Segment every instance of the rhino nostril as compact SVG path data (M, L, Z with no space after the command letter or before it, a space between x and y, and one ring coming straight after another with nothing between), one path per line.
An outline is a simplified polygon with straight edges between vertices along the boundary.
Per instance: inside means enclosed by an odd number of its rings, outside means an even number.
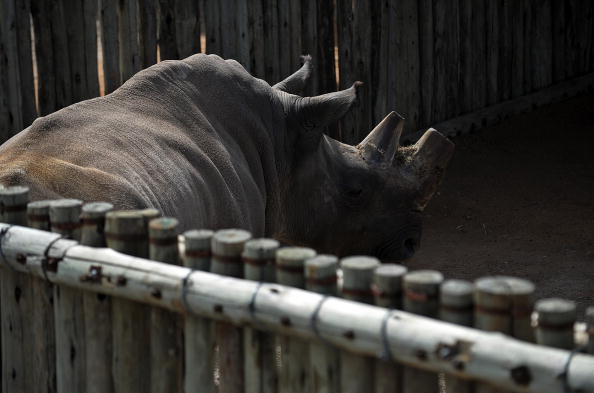
M409 238L404 241L403 246L404 252L406 255L406 257L410 257L413 256L417 248L418 244L418 242L413 238Z

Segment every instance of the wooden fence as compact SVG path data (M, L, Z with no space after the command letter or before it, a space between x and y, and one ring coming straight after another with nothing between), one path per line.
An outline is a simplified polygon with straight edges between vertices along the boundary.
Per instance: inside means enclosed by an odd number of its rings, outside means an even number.
M332 91L358 80L366 82L361 106L331 134L349 143L357 142L390 111L397 110L408 119L408 131L432 125L449 134L467 131L493 123L506 116L573 95L594 85L593 14L594 4L589 0L354 0L51 0L0 0L0 143L27 126L39 115L47 114L78 101L113 91L136 72L160 60L182 58L200 51L237 59L253 74L274 84L297 68L300 54L311 53L315 61L316 70L310 94Z
M161 217L156 210L114 211L109 203L83 203L77 199L29 202L27 187L0 188L0 287L2 392L187 392L420 392L594 392L594 355L594 320L594 306L587 309L587 333L574 342L575 304L561 299L546 299L536 302L537 324L532 323L534 285L525 280L511 277L484 277L474 282L444 279L441 272L426 270L408 272L404 265L380 264L376 258L361 256L343 258L340 263L342 274L338 281L338 259L330 255L318 255L310 248L282 247L273 239L253 239L246 230L190 230L179 239L176 219Z

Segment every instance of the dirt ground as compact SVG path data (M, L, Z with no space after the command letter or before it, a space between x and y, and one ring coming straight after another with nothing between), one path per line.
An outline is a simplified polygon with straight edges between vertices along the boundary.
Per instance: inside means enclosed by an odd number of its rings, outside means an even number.
M474 134L455 137L456 151L439 191L427 208L423 238L420 250L406 265L411 269L429 268L441 271L446 277L473 280L484 275L512 275L528 279L535 283L537 288L536 298L561 297L577 301L581 316L586 306L594 305L594 95L590 94L538 109L534 112L509 119L497 126L481 130Z

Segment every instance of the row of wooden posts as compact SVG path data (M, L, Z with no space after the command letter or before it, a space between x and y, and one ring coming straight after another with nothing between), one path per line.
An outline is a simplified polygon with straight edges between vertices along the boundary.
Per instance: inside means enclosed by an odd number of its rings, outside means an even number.
M157 210L113 211L113 205L101 202L87 203L71 199L30 202L27 187L0 188L0 222L56 232L44 249L31 245L30 254L15 253L16 266L39 265L38 277L15 271L7 261L11 256L5 242L13 235L8 226L0 227L1 274L2 366L2 392L212 392L364 392L437 392L444 385L447 392L478 392L493 391L491 386L448 373L440 379L438 373L387 361L398 356L389 345L384 345L381 360L338 349L324 340L311 342L292 335L280 335L188 314L182 315L152 305L168 302L189 310L189 294L184 292L192 274L183 275L180 299L175 299L145 272L141 277L153 288L135 301L48 282L48 276L62 272L73 279L74 285L104 287L98 291L134 290L138 284L131 271L143 260L131 258L120 274L108 276L107 268L88 259L85 274L71 273L63 257L76 243L93 247L107 247L125 254L165 263L152 266L151 271L167 273L168 264L182 264L188 268L222 275L301 288L324 295L307 322L318 336L316 324L326 300L333 296L430 317L465 326L504 333L516 339L569 350L594 353L594 307L589 307L586 315L590 338L585 348L578 349L574 341L575 303L560 299L546 299L533 303L534 286L528 281L512 277L484 277L474 283L445 279L439 271L409 271L402 265L382 264L373 257L357 256L340 259L330 255L318 255L310 248L282 247L274 239L252 239L250 233L241 229L186 231L179 243L177 219L160 216ZM433 354L420 349L413 353L418 362L428 362L435 356L452 362L454 372L464 373L473 339L469 335L468 342L440 343ZM538 373L526 365L511 368L508 375L501 375L503 385L512 385L510 390L531 391ZM354 317L344 310L342 340L361 341ZM285 316L280 318L280 327L290 334L301 322ZM234 312L216 302L211 308L214 316ZM89 250L102 254L115 265L116 254L109 250ZM594 391L594 374L586 375L585 391ZM295 309L308 302L306 293L293 299ZM256 305L257 290L250 297L250 313ZM242 293L241 285L226 287L225 291ZM538 315L536 329L531 322L533 308ZM425 335L420 324L415 335ZM339 281L338 266L343 272Z

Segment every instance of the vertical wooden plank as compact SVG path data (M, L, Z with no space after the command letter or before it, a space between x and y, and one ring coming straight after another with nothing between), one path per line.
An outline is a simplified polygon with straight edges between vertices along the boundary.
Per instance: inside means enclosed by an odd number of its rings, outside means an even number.
M343 271L343 278L342 297L348 300L356 301L364 303L373 303L373 293L371 290L374 270L380 265L380 261L373 257L357 256L344 258L341 261L341 267ZM370 391L374 391L374 361L369 358L349 352L343 351L340 354L340 391L344 393L352 393Z
M511 24L512 22L512 49L511 82L511 91L512 99L521 96L524 92L524 25L525 7L523 3L527 0L517 0L509 4L512 14Z
M533 91L533 73L535 73L532 54L532 47L534 44L533 34L534 14L531 0L527 0L523 2L524 10L524 94L527 94Z
M373 281L374 296L376 306L385 307L391 309L402 309L402 281L403 277L407 272L407 268L401 265L387 263L380 266L375 269ZM403 371L402 366L386 361L392 359L381 359L375 361L375 393L394 393L402 391L402 375ZM391 354L385 353L383 358L388 358Z
M193 0L189 1L175 1L175 37L177 44L177 51L179 60L200 52L200 36L199 13L198 2Z
M499 101L508 101L511 97L511 85L512 63L512 18L512 4L515 0L502 0L500 8L499 39L500 44L499 46L500 50L498 70L499 74L498 79L500 93L499 96Z
M340 44L336 41L334 26L334 17L336 9L334 0L320 0L316 2L318 6L317 11L318 35L319 39L317 67L319 78L319 93L335 91L337 87L337 81L335 55L335 45Z
M151 351L150 371L151 381L150 392L157 393L182 392L182 341L181 321L179 315L171 311L153 307L151 311L150 333L151 339L150 345ZM170 217L154 218L149 223L149 259L175 265L179 265L178 240L178 220ZM161 296L160 288L155 287L151 295L157 298Z
M4 56L5 55L7 92L9 111L8 117L10 122L9 125L9 136L13 135L23 129L23 114L20 77L20 71L18 41L17 16L15 0L2 0L1 7L1 15L0 13L3 42Z
M0 144L10 138L12 129L11 124L9 98L8 94L5 93L0 95ZM0 18L0 89L4 92L8 92L7 67L7 54L4 46L3 29L4 18ZM4 5L0 5L1 10Z
M320 64L319 46L318 23L317 5L315 0L304 0L301 5L302 23L302 37L301 41L303 54L308 54L312 56L313 60L313 70L309 84L304 91L304 96L310 96L319 94L319 80L321 76L319 68Z
M353 47L352 58L354 66L354 83L356 80L364 82L363 88L359 89L358 106L351 111L354 115L354 123L355 131L350 142L353 144L358 143L366 136L373 126L373 107L374 75L372 67L373 61L372 43L373 41L373 11L372 2L361 0L353 1L353 27L355 32L353 36ZM417 95L418 91L413 94Z
M221 39L221 56L226 59L235 59L237 56L237 29L238 29L236 16L237 10L237 2L234 0L220 0L219 3L220 7Z
M222 28L221 23L220 6L218 0L205 0L204 6L205 10L205 17L206 53L221 54L222 43L221 30Z
M567 61L566 57L565 38L565 30L568 26L565 14L565 1L552 1L551 5L552 19L552 47L553 65L552 76L553 82L560 82L566 79L566 71L565 62Z
M414 131L418 130L420 101L419 96L420 83L419 64L419 33L417 0L402 0L396 2L396 27L397 46L390 48L396 50L394 57L396 61L396 109L407 121L407 128ZM448 59L443 77L448 78L446 94L452 97L457 96L458 83L457 72L457 38L448 37L444 39L448 42L448 52L443 54ZM449 2L446 7L449 11L456 9L456 13L452 11L444 25L447 29L441 33L453 32L457 35L457 11L456 2ZM443 102L449 105L459 100L451 99ZM451 88L455 82L455 91Z
M266 38L265 43L265 70L266 80L272 85L283 79L285 77L281 77L280 66L279 28L278 13L278 0L262 0L264 15L264 33Z
M309 390L310 377L309 372L309 347L305 341L298 338L280 335L278 338L278 343L281 348L281 367L279 371L279 376L278 393L300 393ZM276 253L276 282L280 284L298 288L305 288L305 282L304 273L306 260L315 257L316 253L313 249L300 247L286 247L279 249ZM284 324L291 324L290 320Z
M439 288L443 280L442 274L436 271L430 270L418 270L406 274L403 281L404 295L404 310L413 313L433 318L438 317L439 301ZM426 371L405 366L403 375L404 381L404 392L432 392L436 393L439 391L438 386L438 377L436 373Z
M73 392L84 391L86 386L86 347L82 291L64 286L54 286L54 292L56 347L57 392ZM81 231L80 220L82 201L74 199L62 199L51 202L49 210L51 230L69 239L80 240Z
M146 68L156 63L157 61L157 0L139 0L139 34L142 68Z
M472 63L472 21L473 15L472 0L460 0L459 7L460 33L460 84L459 93L460 113L467 113L471 111L472 105L472 92L474 81L474 77Z
M499 71L498 67L500 62L499 60L500 54L500 24L501 4L502 0L495 0L491 1L487 1L485 24L486 31L487 79L487 104L492 105L499 102L500 93L499 86Z
M197 317L192 315L186 315L184 334L185 364L184 393L215 393L214 376L214 352L215 348L212 331L213 325L209 319ZM211 240L214 232L210 230L192 230L184 232L184 266L197 270L210 271Z
M264 79L266 77L265 72L266 65L265 52L264 18L262 6L262 1L252 1L248 3L248 10L249 18L248 22L249 36L249 43L250 69L252 74L256 77Z
M302 50L302 12L301 8L302 6L300 1L290 1L290 17L289 21L290 37L290 62L289 75L301 66L300 56L304 54Z
M387 95L388 91L387 87L389 78L388 74L392 67L389 61L389 39L391 24L389 23L390 7L390 2L386 1L377 2L374 11L374 20L377 25L377 34L379 34L379 39L378 46L374 52L375 59L374 64L374 70L376 75L376 79L374 93L374 123L377 123L379 119L391 110L387 105ZM419 91L419 96L422 97L422 91Z
M457 280L447 280L443 282L440 288L440 305L439 316L441 320L452 323L470 327L473 326L473 284L464 280ZM445 377L445 384L446 392L451 393L472 393L474 390L474 385L472 381L459 378L446 374Z
M311 381L310 386L310 392L321 393L340 393L339 365L340 359L340 352L336 349L322 343L310 343L309 348L310 370ZM306 261L305 266L305 270L306 286L307 290L319 293L328 296L337 296L337 277L338 257L331 255L319 255Z
M434 114L433 103L435 86L434 77L434 32L433 7L432 0L419 0L419 35L420 57L420 89L421 111L421 118L420 122L423 127L429 126L436 120ZM472 37L476 37L473 32Z
M277 389L278 378L275 365L276 361L276 344L275 335L247 327L244 331L244 351L245 393L274 393ZM246 242L242 256L244 267L244 277L249 280L264 282L275 282L275 254L280 245L275 239L262 239L254 239Z
M38 115L37 112L35 98L35 91L33 71L32 46L31 37L31 15L31 0L20 0L16 2L16 22L18 46L18 57L21 98L22 116L23 128L29 126Z
M340 89L348 88L352 83L356 81L355 68L353 55L354 47L353 38L354 40L354 27L353 2L348 0L336 0L338 56L338 64L339 72L338 76ZM355 143L358 132L356 125L356 107L352 112L346 115L340 123L339 139L346 143Z
M147 393L150 389L150 374L145 367L138 367L150 358L150 321L149 314L150 308L145 305L122 299L112 298L112 315L113 349L112 369L115 393ZM144 258L148 257L147 226L141 211L113 211L106 214L105 233L108 247L126 254ZM119 285L125 285L127 280L124 276L118 279Z
M91 98L99 96L99 91L97 57L97 28L98 6L97 0L84 0L83 4L84 24L84 37L86 73L86 98Z
M552 68L553 70L552 59L553 55L552 50L552 34L551 11L551 0L532 0L533 14L532 34L531 59L533 65L532 80L533 89L536 90L550 85L552 81Z
M576 306L575 302L563 299L555 298L548 298L537 301L535 305L535 310L537 314L536 343L540 345L545 345L568 350L573 350L575 346L574 339L574 325L576 321Z
M29 325L27 316L30 311L31 296L26 275L6 268L0 276L0 296L1 302L0 313L2 352L2 392L26 393L31 390L28 370L31 360L33 348L28 346L30 337L27 331ZM29 191L28 187L15 186L0 189L0 202L4 207L0 213L0 222L23 226L27 224L26 206L29 199Z
M86 351L86 382L85 393L112 393L114 388L111 366L112 358L112 340L111 297L91 292L83 292L83 299ZM81 218L82 226L80 244L92 247L105 247L106 243L104 230L106 213L113 209L113 205L105 202L94 202L83 204ZM88 276L89 280L97 279L100 272L93 269Z
M124 82L141 69L140 49L138 37L138 5L137 0L120 0L118 10L118 23L120 59L120 70L122 82Z
M450 3L446 0L434 0L433 5L434 37L434 95L432 109L433 110L432 121L434 122L443 120L447 118L447 103L448 99L447 95L448 89L448 43L447 30L449 25L447 9Z
M214 322L215 337L218 347L219 393L228 393L243 392L245 387L243 334L242 329L225 322ZM218 230L212 238L211 246L212 250L211 269L213 273L235 277L243 277L243 269L241 256L245 243L252 237L249 232L239 229Z
M87 98L87 71L85 53L85 21L83 7L83 2L76 0L63 0L66 32L68 53L70 61L70 72L71 70L70 80L72 96L72 103L81 101Z
M487 82L486 75L487 71L486 64L486 45L485 22L485 14L486 0L476 0L472 2L472 53L472 61L474 83L472 99L472 111L486 106L487 94Z
M117 11L119 0L102 0L101 7L101 16L103 60L103 71L105 83L105 94L109 94L119 87L122 83L119 65L119 29Z
M594 30L593 32L594 25L593 16L594 10L594 4L590 0L581 0L579 10L580 20L578 24L576 33L578 37L578 41L580 45L579 66L579 73L584 74L593 69L592 66L591 60L593 56L593 44ZM547 3L548 3L555 0L548 0Z
M179 54L177 50L177 39L176 35L177 31L176 26L175 0L159 0L160 7L159 22L159 46L160 60L179 59Z
M251 42L249 24L248 0L239 0L236 4L236 24L237 28L236 31L237 35L236 36L237 54L235 58L249 73L251 64L250 59L250 46Z
M276 32L279 38L279 61L280 71L279 69L281 80L294 72L291 66L292 62L291 57L294 55L291 49L291 42L292 38L291 33L291 0L277 0L278 24L278 32Z

